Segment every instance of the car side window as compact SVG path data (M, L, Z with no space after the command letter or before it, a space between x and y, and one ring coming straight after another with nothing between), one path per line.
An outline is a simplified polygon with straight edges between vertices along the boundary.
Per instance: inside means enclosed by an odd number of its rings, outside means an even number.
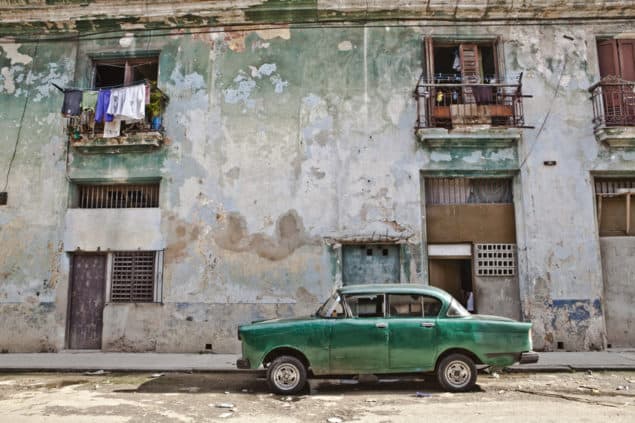
M350 295L345 297L345 301L350 311L352 317L366 318L371 317L384 317L384 295L372 294L374 295Z
M420 317L435 317L438 315L441 308L441 302L435 298L421 295L399 294L391 294L388 299L389 309L389 315L392 317Z
M423 297L420 295L396 294L391 294L388 296L389 314L392 317L423 317Z

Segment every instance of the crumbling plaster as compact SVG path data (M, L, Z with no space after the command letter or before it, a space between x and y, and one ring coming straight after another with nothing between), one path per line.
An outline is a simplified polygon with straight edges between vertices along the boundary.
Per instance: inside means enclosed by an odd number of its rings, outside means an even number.
M170 142L161 150L145 154L95 155L69 154L69 178L95 180L161 178L161 219L156 225L165 238L164 303L146 306L108 305L105 312L104 349L199 351L210 337L215 351L236 351L235 325L252 319L310 312L329 293L337 279L336 253L322 238L391 231L395 224L416 235L406 241L413 257L404 281L427 282L422 220L420 170L447 174L467 172L515 174L515 203L518 235L520 295L523 316L534 321L534 346L552 350L560 340L570 349L602 348L604 341L602 273L589 172L604 169L634 170L635 156L627 151L611 151L594 140L591 122L592 113L587 88L598 79L594 34L624 31L625 25L592 24L523 26L428 26L423 21L420 26L376 25L329 28L277 28L274 33L254 30L209 34L136 32L129 47L122 47L117 37L80 41L76 50L75 43L40 44L36 55L34 42L0 50L0 67L6 68L0 81L1 145L13 145L26 100L26 116L9 190L10 206L0 209L0 240L9 247L1 253L0 309L9 329L0 333L0 344L12 350L63 349L69 261L61 244L68 187L65 162L66 142L59 110L62 96L48 84L89 86L90 54L160 50L159 85L171 98L164 121ZM507 74L524 73L524 91L535 97L524 102L528 128L516 146L430 149L417 142L413 130L417 110L411 93L421 70L421 39L428 34L438 37L502 37ZM53 274L59 282L40 299L33 293ZM10 341L18 331L26 334L20 344ZM0 152L2 163L10 160L10 148ZM543 160L557 160L557 167L544 168ZM41 319L32 324L25 317L33 313ZM12 75L8 91L5 73Z

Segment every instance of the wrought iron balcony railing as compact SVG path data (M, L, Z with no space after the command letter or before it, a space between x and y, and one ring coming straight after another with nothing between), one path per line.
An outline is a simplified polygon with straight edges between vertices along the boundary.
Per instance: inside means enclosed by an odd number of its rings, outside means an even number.
M527 96L522 94L522 73L514 83L467 83L454 76L450 78L438 75L431 79L426 78L423 74L419 79L415 92L418 113L416 125L416 129L431 128L443 128L452 129L473 126L510 127L526 127L524 123L523 104L522 99Z
M610 76L604 78L600 81L589 88L590 89L594 115L593 122L595 128L606 126L635 126L635 81L626 81L614 76Z

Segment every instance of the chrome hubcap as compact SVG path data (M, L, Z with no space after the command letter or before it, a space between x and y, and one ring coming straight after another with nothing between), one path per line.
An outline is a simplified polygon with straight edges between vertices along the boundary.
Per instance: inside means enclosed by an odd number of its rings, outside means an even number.
M462 361L453 361L448 364L445 370L445 377L449 384L456 388L461 388L467 385L471 378L471 370L469 366Z
M277 387L283 390L290 390L294 388L298 385L300 377L299 369L296 366L286 363L279 366L274 370L273 379Z

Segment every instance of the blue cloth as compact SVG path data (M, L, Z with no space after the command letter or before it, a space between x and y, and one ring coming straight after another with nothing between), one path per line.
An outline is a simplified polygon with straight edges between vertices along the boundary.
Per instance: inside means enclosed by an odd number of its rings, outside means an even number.
M108 108L110 100L111 91L108 89L103 89L105 90L100 90L98 95L95 114L95 121L100 122L104 121L109 122L113 121L114 117L113 115L107 113Z

